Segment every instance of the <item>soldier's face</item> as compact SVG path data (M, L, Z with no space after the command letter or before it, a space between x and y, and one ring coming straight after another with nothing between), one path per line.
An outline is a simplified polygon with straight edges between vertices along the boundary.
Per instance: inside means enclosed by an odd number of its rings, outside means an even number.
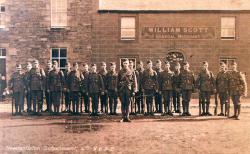
M66 69L69 70L70 70L70 66L71 67L69 63L67 66L66 64Z
M202 68L205 69L209 68L208 67L208 64L206 63L204 64L203 64Z
M161 68L161 63L156 63L156 67L157 69Z
M78 70L78 65L77 63L74 67L74 70Z
M37 63L35 63L34 66L34 68L39 68L39 64Z
M128 68L128 62L126 61L123 62L123 67L126 68Z
M85 72L88 71L89 67L88 69L88 65L85 65L83 68Z
M20 73L21 72L21 68L16 68L17 72Z
M29 64L28 63L27 68L28 71L31 70L32 66Z
M177 70L179 70L181 68L180 65L176 65L175 68Z
M130 68L133 68L134 66L133 62L130 62L129 65Z
M101 69L106 69L106 63L105 65L101 65Z
M221 65L220 68L220 70L226 70L226 66L225 65Z
M148 69L151 69L152 67L152 63L148 63L147 66Z
M110 70L113 71L115 71L116 67L117 66L113 65L111 67L110 65Z
M92 66L91 68L92 72L96 72L97 69L96 66Z
M57 69L58 67L58 63L54 63L53 66L54 69Z
M188 70L189 69L189 65L187 64L188 65L184 65L183 68L184 70Z
M233 65L232 67L234 71L235 70L237 69L237 65Z
M52 68L52 63L48 63L47 66L48 68Z
M165 64L165 68L168 69L170 68L170 64Z
M138 64L137 67L139 69L141 69L143 67L142 64Z

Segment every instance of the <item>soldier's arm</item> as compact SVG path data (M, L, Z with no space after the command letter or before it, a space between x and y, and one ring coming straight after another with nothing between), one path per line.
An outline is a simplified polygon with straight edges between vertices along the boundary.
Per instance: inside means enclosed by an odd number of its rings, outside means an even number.
M65 77L63 71L60 71L60 78L62 85L63 88L65 84Z
M13 75L11 75L11 77L8 83L8 88L11 90L13 90L13 84L14 78L13 80Z
M105 90L104 82L102 81L104 81L101 75L99 75L99 85L101 92L104 92Z
M137 92L138 90L137 78L135 72L133 74L134 78L133 76L134 82L134 92Z
M243 87L244 92L243 90L244 97L245 96L247 96L247 86L245 76L243 73L240 73L240 78L241 84Z

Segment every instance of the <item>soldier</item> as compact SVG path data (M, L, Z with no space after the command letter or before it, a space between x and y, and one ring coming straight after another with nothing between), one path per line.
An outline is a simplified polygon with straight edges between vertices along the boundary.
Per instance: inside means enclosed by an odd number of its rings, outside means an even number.
M89 71L89 67L87 63L84 63L83 66L83 74L84 78L82 82L81 90L84 102L84 106L86 108L84 109L85 113L90 113L90 102L87 86L87 81L90 73Z
M31 107L32 106L31 99L31 93L29 81L28 79L30 71L32 68L32 64L29 62L28 61L26 68L26 72L24 73L25 89L25 93L27 105L27 110L28 114L30 114L32 110Z
M40 115L40 113L38 113L42 110L43 92L44 90L45 74L44 70L41 68L40 68L38 60L34 60L33 64L33 68L30 71L28 78L30 86L31 93L32 97L33 105L33 110L34 114ZM38 109L37 107L38 104Z
M107 74L106 79L106 86L108 93L109 101L110 115L117 115L116 111L117 107L118 99L118 92L117 88L118 84L118 75L116 71L116 64L113 62L111 62L110 65L110 70Z
M232 68L233 66L233 70L230 72L229 77L229 93L233 102L234 106L234 115L230 118L236 118L234 119L239 120L240 111L241 107L241 105L240 101L242 96L247 96L247 87L244 75L240 72L237 69L237 64L238 63L234 62Z
M191 98L192 92L194 92L195 88L195 81L194 74L193 72L189 70L189 64L188 62L184 62L183 65L183 69L184 69L180 74L180 85L182 93L182 100L183 112L182 116L191 116L190 112L189 111L189 105Z
M16 66L16 72L13 73L10 80L9 84L10 88L11 89L13 93L13 97L15 104L15 114L13 115L21 115L22 113L21 114L22 110L22 107L24 103L24 95L25 85L24 76L22 72L21 71L21 66L22 65L18 64Z
M202 69L199 74L196 83L197 81L197 86L200 93L201 98L202 110L202 116L212 116L212 115L209 111L210 100L211 96L215 91L215 81L214 76L212 72L208 70L208 62L204 61L202 67Z
M173 80L174 74L170 69L170 64L167 60L165 63L165 69L164 71L160 73L159 80L160 90L159 94L162 94L164 99L165 113L162 115L168 115L173 116L172 112L171 111L171 100L173 89Z
M49 72L48 80L49 86L49 92L51 93L52 99L51 101L53 105L54 110L54 114L57 115L59 114L60 105L61 101L62 93L64 85L64 76L63 72L59 69L57 61L53 61L53 70Z
M103 112L108 113L108 106L107 101L108 103L108 97L106 87L104 87L104 93L100 96L101 102L101 112ZM107 76L106 63L104 62L101 63L101 68L99 72L99 73L101 76L104 83L106 83L106 74Z
M64 79L65 83L64 86L65 106L66 107L65 111L62 112L66 112L70 113L72 112L71 109L71 98L69 88L67 84L65 84L69 81L68 80L71 70L71 65L68 61L65 66L66 70L65 68L63 75L64 73Z
M217 115L219 116L223 116L227 113L224 114L224 110L223 109L225 104L225 109L226 107L227 102L228 103L227 101L228 97L228 85L229 75L227 70L226 69L226 64L222 62L220 64L220 70L218 74L217 73L216 82L216 90L219 96L221 108L221 113Z
M143 62L141 61L138 62L136 68L137 66L136 72L135 70L137 81L138 90L135 94L135 101L137 104L137 113L139 114L141 114L139 113L144 114L145 110L144 111L145 107L143 96L142 87L142 83L141 83L144 70L143 66Z
M155 105L156 111L157 113L161 113L163 112L162 109L162 96L163 95L159 94L159 92L156 92L155 95ZM159 76L162 71L163 71L162 67L162 63L161 60L157 60L156 63L156 69L157 77L157 81L159 81Z
M79 103L80 89L80 85L82 81L84 78L83 76L78 69L79 69L78 63L73 63L73 69L69 74L67 83L67 87L69 87L70 95L72 99L73 112L72 114L76 115L80 115L79 110Z
M152 61L150 60L148 61L147 62L147 69L143 72L142 81L142 90L146 96L146 99L147 111L146 115L154 115L153 110L153 97L155 94L155 92L158 92L158 88L157 75L156 70L155 72L152 68Z
M47 62L47 66L45 70L46 79L44 80L46 80L45 83L45 93L46 101L47 109L44 111L49 112L51 112L52 102L51 103L52 99L52 96L50 92L49 91L49 85L50 87L48 80L50 71L51 71L53 70L51 61L50 60Z
M133 72L129 67L129 60L127 59L126 58L123 62L123 68L119 71L118 76L118 86L119 96L121 101L122 117L121 121L119 122L131 122L129 118L129 112L131 97L132 97L136 94L134 92L136 91L137 85L134 83L138 82L136 80L136 78ZM133 86L134 85L136 86Z
M131 112L130 110L131 113L129 114L134 115L136 114L135 101L135 96L132 96L130 100L131 102ZM131 59L129 62L129 68L132 72L134 77L136 78L136 74L134 68L134 63ZM134 89L134 87L137 87L137 82L132 85L132 89ZM135 79L136 81L138 80L136 79ZM135 93L135 91L132 92ZM137 89L136 90L137 92Z
M180 108L180 98L181 94L180 87L180 71L181 73L180 69L181 67L179 62L177 62L175 66L175 68L173 80L174 80L173 83L173 98L174 112L177 113L181 113Z
M97 68L96 64L92 64L91 67L91 73L89 75L87 83L88 92L91 98L92 102L92 111L91 116L98 116L99 97L101 95L99 94L104 95L104 84L101 75L97 73Z

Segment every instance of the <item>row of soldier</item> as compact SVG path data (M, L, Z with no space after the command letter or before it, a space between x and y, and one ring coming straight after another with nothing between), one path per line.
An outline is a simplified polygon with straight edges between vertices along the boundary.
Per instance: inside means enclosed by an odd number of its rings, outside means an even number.
M65 110L62 112L67 112L79 115L83 110L93 116L97 116L99 112L98 108L100 99L101 104L101 108L100 112L108 113L109 106L109 114L116 115L118 99L121 101L122 121L129 122L129 112L136 114L154 115L155 111L164 115L173 116L172 109L172 102L174 107L174 112L184 116L190 116L189 105L192 94L198 89L202 111L201 116L210 116L210 101L211 95L217 93L220 99L221 109L220 117L229 114L227 110L223 110L229 108L230 104L230 97L234 105L234 113L233 118L238 119L240 112L240 100L243 95L246 95L246 83L243 75L237 69L237 64L234 62L232 71L227 71L225 63L221 63L219 72L215 78L212 72L208 70L208 62L202 62L202 68L196 79L193 72L189 68L189 62L183 62L183 70L178 62L176 62L173 72L170 68L170 64L168 61L164 62L164 70L160 60L156 60L156 68L154 71L152 61L148 60L144 71L143 63L139 61L135 70L133 62L125 58L122 69L116 73L116 65L114 62L110 63L110 68L107 72L105 61L101 63L101 69L98 73L96 64L92 64L89 71L88 63L83 64L83 71L80 71L77 63L73 63L73 67L67 62L64 72L59 69L57 61L53 61L53 64L49 61L45 70L39 67L39 62L35 60L32 67L31 63L27 63L27 71L23 74L20 63L17 66L16 71L12 76L9 82L9 86L13 93L13 98L15 109L15 114L21 114L24 109L24 98L26 98L27 106L27 112L30 114L39 114L43 109L43 99L46 99L47 111L58 115L62 106L61 102L65 102ZM181 111L181 97L182 99L182 114ZM92 103L92 109L89 108Z

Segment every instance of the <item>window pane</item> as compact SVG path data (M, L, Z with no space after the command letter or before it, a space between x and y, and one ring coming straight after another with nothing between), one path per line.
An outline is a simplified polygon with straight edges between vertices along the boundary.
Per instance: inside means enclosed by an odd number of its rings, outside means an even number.
M59 49L52 49L52 58L55 57L59 57Z
M121 38L135 38L135 29L121 29Z
M65 67L67 60L65 59L61 59L60 62L60 67Z
M234 28L235 26L235 17L222 17L221 20L221 27L224 28Z
M235 30L233 29L221 29L221 37L228 37L232 38L233 37L234 39L235 35Z
M60 57L62 58L67 57L67 49L65 48L61 48L60 51Z
M121 28L135 28L135 17L122 17L121 20Z
M5 12L5 6L1 6L1 12Z
M2 49L2 53L1 56L6 56L6 49Z

